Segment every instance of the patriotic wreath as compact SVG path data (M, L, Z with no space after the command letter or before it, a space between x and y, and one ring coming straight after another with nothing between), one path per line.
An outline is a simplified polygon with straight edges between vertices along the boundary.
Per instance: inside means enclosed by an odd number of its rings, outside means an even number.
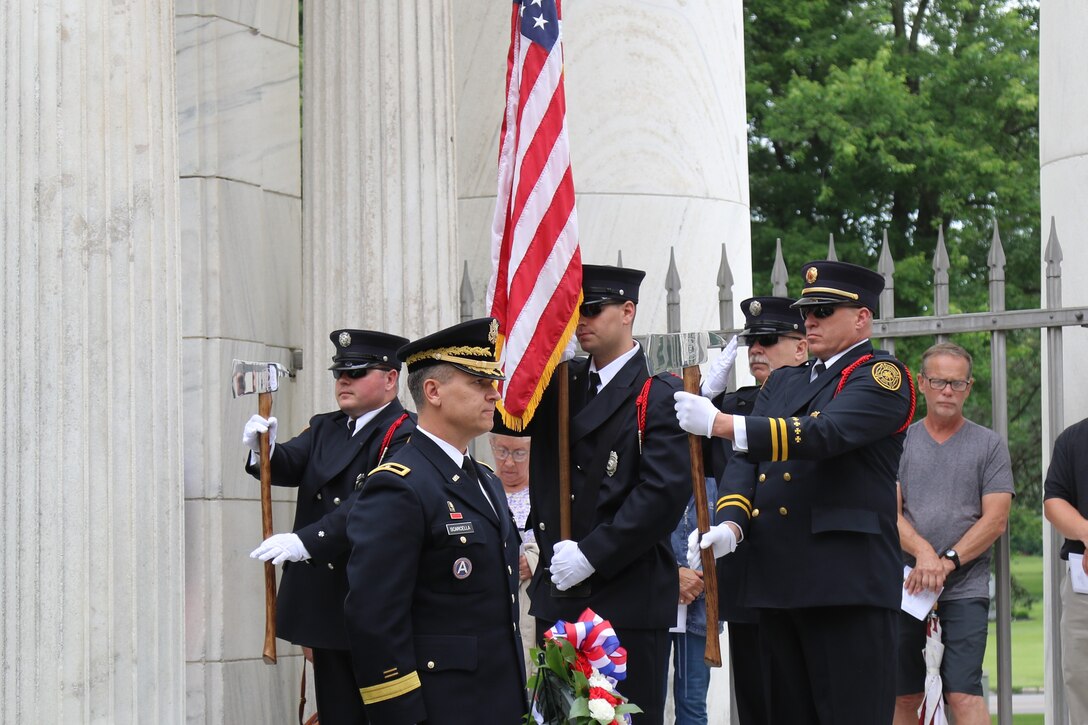
M616 690L616 684L626 677L626 651L620 644L611 624L587 608L576 622L559 621L545 633L545 649L532 649L532 655L536 665L528 683L532 693L531 708L524 721L541 725L630 725L629 713L643 712L638 706L630 702Z

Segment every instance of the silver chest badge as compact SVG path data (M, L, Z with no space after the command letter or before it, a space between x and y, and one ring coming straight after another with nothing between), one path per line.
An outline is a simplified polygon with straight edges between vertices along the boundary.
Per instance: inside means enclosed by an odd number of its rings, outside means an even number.
M606 474L611 478L616 472L618 464L618 455L613 449L609 454L608 460L606 466Z

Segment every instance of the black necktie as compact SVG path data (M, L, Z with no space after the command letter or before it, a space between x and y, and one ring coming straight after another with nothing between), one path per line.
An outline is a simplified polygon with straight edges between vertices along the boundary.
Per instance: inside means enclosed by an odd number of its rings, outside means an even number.
M470 456L466 455L463 460L462 469L469 483L470 487L476 489L483 497L492 511L495 512L495 507L480 481L476 470L475 465Z
M589 380L588 395L587 400L593 399L597 393L601 383L601 378L597 371L590 371L588 376Z
M820 376L826 369L826 365L822 362L816 362L813 368L813 374L812 381L818 380Z
M356 426L357 418L349 416L347 424L348 426L349 436L353 436L356 430Z

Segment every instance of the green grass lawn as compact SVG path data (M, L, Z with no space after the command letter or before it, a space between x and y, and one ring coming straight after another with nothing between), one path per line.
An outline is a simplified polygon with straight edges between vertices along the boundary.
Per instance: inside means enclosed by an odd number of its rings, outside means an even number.
M1044 725L1045 722L1043 714L1013 714L1013 721L1014 725ZM995 724L998 722L997 715L992 715L991 722Z
M1044 666L1043 648L1044 644L1042 595L1043 587L1043 557L1027 557L1013 555L1010 565L1011 574L1038 599L1030 609L1030 617L1025 620L1015 620L1011 623L1012 681L1014 692L1030 689L1043 688ZM990 622L986 653L983 665L985 671L989 676L991 691L996 690L997 678L997 645L995 624ZM1023 722L1042 722L1041 715L1039 721L1023 720ZM1022 721L1017 717L1017 723Z

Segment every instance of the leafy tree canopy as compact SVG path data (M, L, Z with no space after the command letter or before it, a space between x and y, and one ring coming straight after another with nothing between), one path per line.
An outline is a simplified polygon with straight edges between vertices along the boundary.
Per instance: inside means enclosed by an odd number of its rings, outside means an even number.
M933 258L939 229L943 229L951 264L949 298L953 313L988 310L988 256L996 223L1006 253L1006 306L1011 309L1037 307L1040 302L1040 219L1038 169L1038 1L1034 0L810 0L794 4L772 0L744 0L754 289L768 294L776 239L781 238L793 295L801 290L796 271L806 260L826 257L828 234L834 234L838 258L875 268L885 231L895 265L896 316L930 315L933 297ZM1010 443L1019 490L1018 504L1038 509L1040 470L1038 332L1012 333L1008 345ZM989 335L976 334L953 340L973 352L977 382L965 413L976 422L991 424ZM899 341L896 352L909 364L916 363L932 338Z

